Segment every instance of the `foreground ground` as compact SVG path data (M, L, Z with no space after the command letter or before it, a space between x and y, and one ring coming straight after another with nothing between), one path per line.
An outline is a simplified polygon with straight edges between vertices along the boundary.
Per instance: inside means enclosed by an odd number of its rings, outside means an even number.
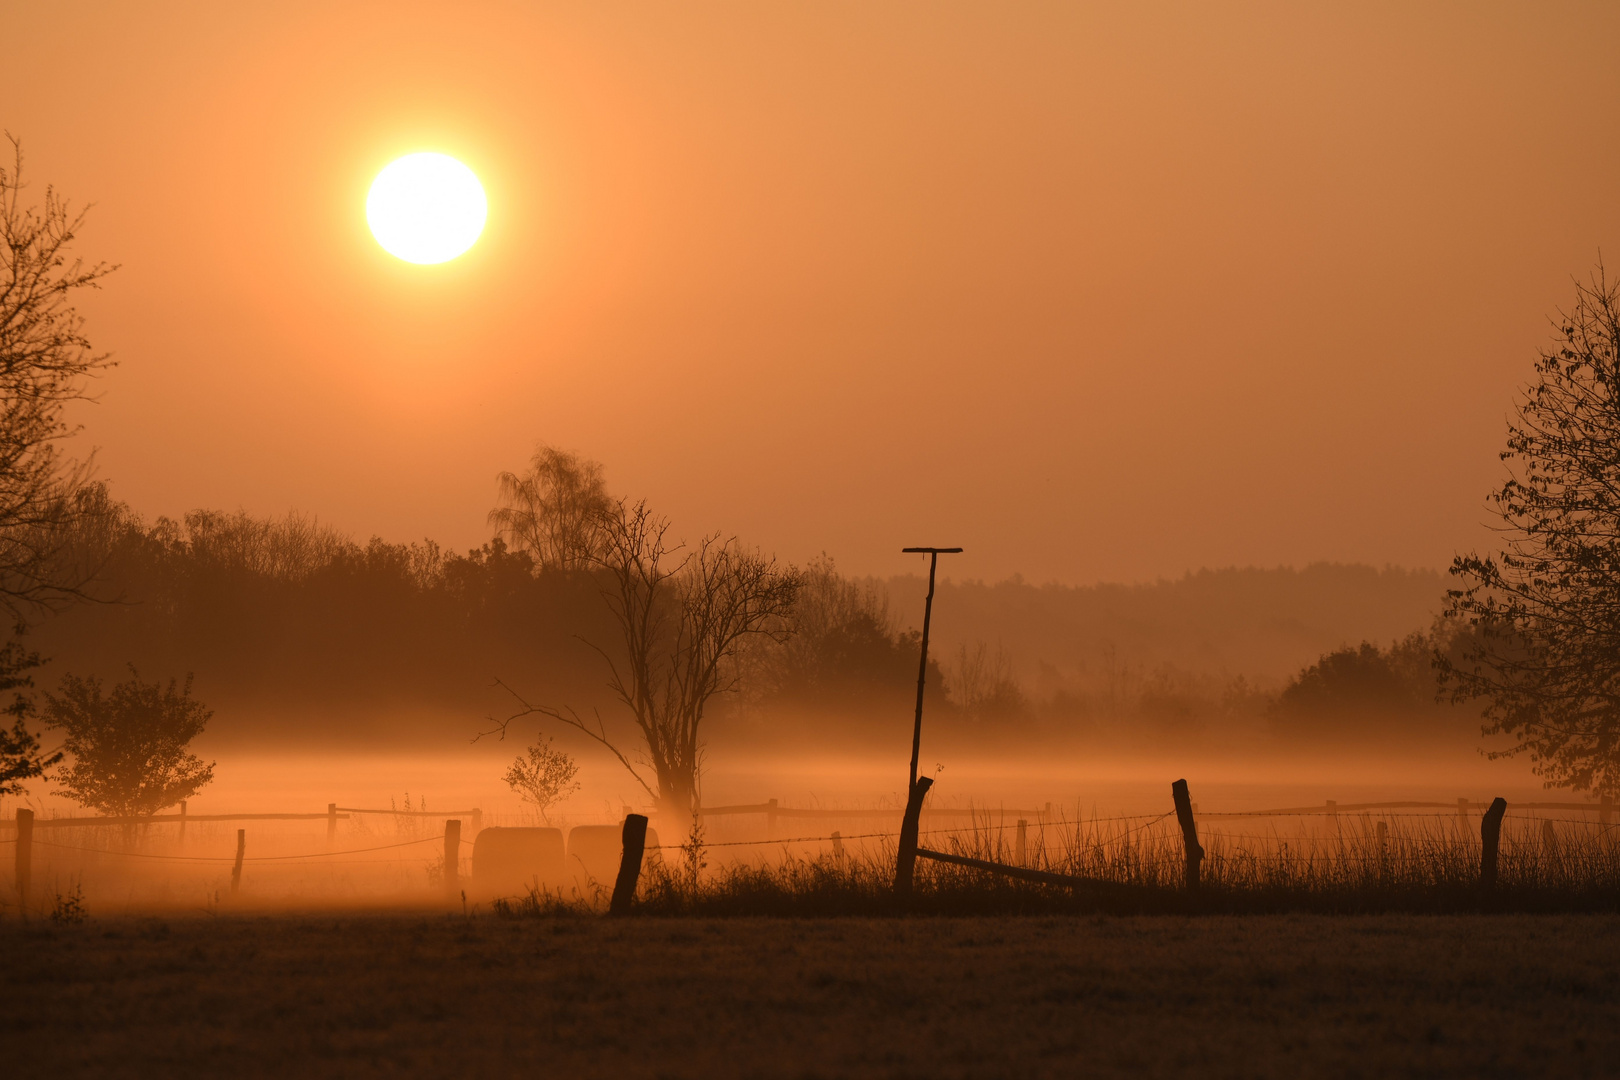
M82 924L0 922L0 958L7 1002L0 1016L5 1075L21 1077L121 1076L966 1077L1614 1076L1620 1069L1620 916L1065 918L762 921L563 918L509 921L429 914L92 920Z

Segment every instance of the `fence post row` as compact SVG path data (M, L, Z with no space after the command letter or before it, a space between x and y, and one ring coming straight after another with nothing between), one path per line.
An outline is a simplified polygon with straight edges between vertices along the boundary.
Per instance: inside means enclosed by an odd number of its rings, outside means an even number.
M1480 879L1482 887L1489 889L1494 888L1497 878L1499 845L1502 823L1507 807L1505 798L1496 797L1483 817L1481 829L1482 842L1481 873Z
M460 827L461 823L459 819L447 819L445 824L444 843L444 879L448 897L454 901L459 891Z
M609 914L616 916L628 914L633 904L643 858L648 821L647 816L633 813L626 816L622 831L622 854L621 863L610 902Z
M31 809L19 808L16 812L15 882L19 897L20 910L26 914L31 881L31 847L34 817L34 813Z
M1195 821L1186 779L1179 779L1172 784L1173 799L1177 816L1183 833L1186 856L1186 886L1190 891L1198 888L1200 876L1200 865L1205 853L1198 841Z
M245 829L237 829L237 845L231 878L231 893L234 895L238 893L240 885L245 849Z

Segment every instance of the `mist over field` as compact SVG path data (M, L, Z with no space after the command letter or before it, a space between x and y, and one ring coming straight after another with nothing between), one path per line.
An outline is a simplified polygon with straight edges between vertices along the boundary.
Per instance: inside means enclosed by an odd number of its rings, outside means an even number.
M1620 280L1604 261L1620 233L1620 8L1605 5L865 3L506 4L7 0L0 15L0 791L0 1075L111 1076L1001 1077L1610 1076L1620 1045Z

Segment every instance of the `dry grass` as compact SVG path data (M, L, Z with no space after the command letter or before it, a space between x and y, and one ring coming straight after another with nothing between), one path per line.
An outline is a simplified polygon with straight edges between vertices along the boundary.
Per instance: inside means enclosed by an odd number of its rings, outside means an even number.
M893 897L893 850L885 845L845 856L797 857L785 848L771 857L706 866L717 850L669 849L644 869L637 908L644 914L676 916L838 916L916 914L961 915L1095 913L1128 914L1576 912L1620 912L1620 833L1585 823L1561 823L1550 842L1539 820L1510 821L1502 836L1497 887L1487 893L1479 887L1480 839L1452 817L1413 816L1388 819L1383 834L1372 817L1313 823L1313 831L1263 831L1266 819L1237 819L1244 833L1218 826L1203 831L1202 888L1191 894L1184 887L1185 859L1181 836L1172 821L1064 823L1031 829L1021 862L1005 829L983 823L972 829L924 838L947 852L1085 878L1091 886L1075 889L1030 883L949 864L920 860L914 899L903 909ZM496 911L507 916L550 914L562 909L601 910L605 894L591 903L534 895L498 903Z

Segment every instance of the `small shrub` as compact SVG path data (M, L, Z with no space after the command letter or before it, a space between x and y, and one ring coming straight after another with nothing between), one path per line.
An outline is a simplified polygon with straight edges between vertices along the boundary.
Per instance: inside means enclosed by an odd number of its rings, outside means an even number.
M67 895L56 893L50 916L51 921L58 924L81 924L87 919L87 912L83 902L82 886L77 883Z

